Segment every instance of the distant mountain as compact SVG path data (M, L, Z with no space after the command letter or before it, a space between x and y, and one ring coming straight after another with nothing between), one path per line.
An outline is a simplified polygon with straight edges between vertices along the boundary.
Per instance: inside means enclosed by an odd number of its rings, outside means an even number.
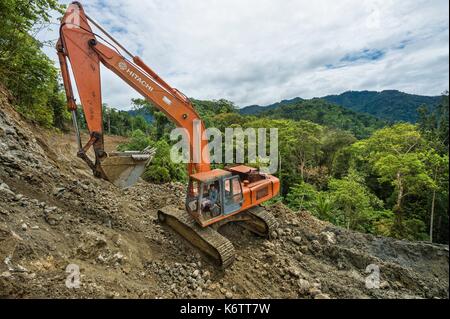
M327 101L344 107L353 111L370 114L375 116L392 122L400 121L417 122L417 108L424 104L431 108L436 107L441 100L441 96L425 96L409 94L394 90L386 90L381 92L369 91L350 91L337 95L330 95L321 98ZM255 115L265 111L272 110L281 105L290 103L290 101L299 100L303 100L300 98L296 98L292 100L285 100L265 107L256 105L245 107L239 110L240 114Z
M239 113L243 115L255 115L262 112L271 110L276 108L279 106L286 104L298 102L302 101L303 99L299 97L289 100L283 100L279 102L266 106L253 105L249 106L239 109Z
M409 94L394 90L386 90L381 92L367 91L349 91L339 95L329 95L322 98L328 101L343 106L354 111L371 114L377 117L393 121L399 121L416 122L418 118L417 108L422 105L426 105L431 108L435 108L441 101L441 96L425 96Z
M265 111L256 114L256 116L273 118L299 120L307 120L327 127L339 129L352 132L358 138L364 138L368 136L375 130L384 126L388 123L369 114L359 113L319 98L308 100L304 100L298 99L293 102L289 102L279 103L277 107L265 108Z

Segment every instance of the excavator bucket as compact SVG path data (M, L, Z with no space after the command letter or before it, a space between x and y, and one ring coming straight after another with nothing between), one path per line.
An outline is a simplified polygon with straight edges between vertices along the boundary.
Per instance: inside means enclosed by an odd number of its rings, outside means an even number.
M148 164L150 163L155 153L155 149L153 149L146 153L138 152L117 152L109 153L109 155L101 164L103 170L109 181L119 188L126 188L131 186L136 183L139 178L143 173Z

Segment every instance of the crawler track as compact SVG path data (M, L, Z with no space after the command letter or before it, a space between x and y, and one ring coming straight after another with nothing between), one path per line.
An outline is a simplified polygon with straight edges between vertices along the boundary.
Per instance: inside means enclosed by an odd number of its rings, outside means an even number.
M273 215L262 207L261 206L257 206L249 209L242 214L246 214L250 217L241 223L242 226L259 235L270 239L272 231L277 227L277 222Z
M224 268L228 267L233 263L235 256L234 246L229 240L210 227L203 228L187 213L171 206L167 206L158 211L158 219L172 228L190 243L213 259Z

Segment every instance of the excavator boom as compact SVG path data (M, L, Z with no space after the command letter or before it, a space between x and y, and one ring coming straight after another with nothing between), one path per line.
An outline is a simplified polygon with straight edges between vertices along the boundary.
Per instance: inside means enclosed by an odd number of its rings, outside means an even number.
M117 47L130 54L127 50L101 28L96 22L86 15L80 3L75 1L68 8L61 22L60 35L57 45L58 55L69 109L72 113L79 149L78 156L84 160L93 171L95 176L108 180L120 187L131 186L138 178L151 158L151 154L129 154L123 153L107 154L104 149L104 140L102 121L102 102L100 72L100 63L113 72L161 111L173 122L179 127L186 129L188 137L192 137L196 128L193 121L201 121L187 97L169 85L163 80L137 56L132 56L132 61L123 56ZM67 60L69 60L78 91L90 136L89 141L83 146L81 141L76 118L76 106ZM191 160L188 165L188 173L202 172L210 170L209 158L205 155L199 160ZM90 22L99 29L113 41L106 40L93 32ZM194 143L199 143L199 149L203 149L207 143L203 140L197 141L190 139L191 154L193 154ZM96 160L92 162L86 153L92 146ZM199 129L196 136L202 136L204 129L203 122ZM114 42L116 46L110 43Z

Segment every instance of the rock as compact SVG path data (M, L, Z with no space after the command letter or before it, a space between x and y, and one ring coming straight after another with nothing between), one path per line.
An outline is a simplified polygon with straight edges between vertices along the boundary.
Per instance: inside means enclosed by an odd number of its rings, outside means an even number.
M233 293L229 291L228 290L225 294L225 298L228 299L232 299L233 297Z
M277 239L278 237L278 235L276 231L272 231L271 234L271 238L273 239Z
M56 187L55 189L54 187L53 194L54 196L58 196L62 194L66 189L63 187Z
M101 254L100 253L97 257L97 260L103 263L106 263L107 259Z
M315 295L314 299L331 299L329 295L324 293L320 293L316 295Z
M265 256L268 259L273 263L274 261L275 263L277 259L277 255L274 251L270 251L266 253Z
M320 235L320 237L323 243L327 244L331 244L332 245L336 244L336 237L334 233L329 231L325 231L327 232L322 232Z
M309 289L309 293L312 297L316 297L315 296L322 293L321 290L315 287L313 287Z
M295 254L295 256L294 256L296 260L301 261L303 256L303 254L299 251L298 250Z
M301 246L300 247L300 252L304 254L308 253L309 249L307 245L303 245Z
M59 213L58 215L57 208L55 207L49 207L44 210L44 219L51 225L58 225L63 218Z
M34 279L36 277L36 273L23 273L22 276L24 278L30 280Z
M123 274L124 272L127 276L131 271L131 268L127 266L123 267L122 268Z
M388 289L390 288L390 284L386 281L382 281L379 286L380 289Z
M318 252L320 252L322 249L320 242L317 240L313 240L311 243L311 249L313 253Z
M113 257L115 261L120 263L125 259L123 254L120 252L118 252L114 254Z
M344 262L340 261L338 261L337 266L337 267L339 270L343 270L347 268L347 267Z
M291 275L297 278L299 278L301 274L299 270L295 268L289 268L288 270Z
M304 294L308 292L311 287L311 286L308 280L303 279L299 279L298 282L299 290L301 294Z
M292 241L298 245L301 245L302 241L302 238L299 236L297 236L293 238Z
M263 246L269 250L273 249L275 247L273 243L269 241L265 241L263 244Z
M204 271L203 272L203 279L204 277L207 281L208 278L210 278L210 272L206 270Z
M218 289L218 287L217 283L211 283L208 287L207 289L211 291L213 291L217 289Z
M28 269L20 265L17 265L15 269L15 271L20 272L28 272Z
M115 234L112 236L112 240L113 242L116 246L120 246L121 242L122 244L122 239L120 234Z
M10 190L9 186L5 183L4 182L0 182L0 187L1 189L5 189Z
M12 237L20 241L23 241L23 238L22 238L13 231L11 231L11 233Z
M58 207L48 207L44 209L44 213L50 213L58 209L56 208ZM45 203L42 203L41 204L40 206L42 207L43 206L46 207L45 206ZM37 204L37 199L35 203L33 199L32 202ZM44 204L44 205L43 205L42 204Z
M16 202L17 201L19 201L25 196L21 194L17 194L15 197Z
M25 231L29 228L28 227L26 223L22 223L21 228L24 232Z
M321 288L321 283L320 282L316 282L312 284L312 287L316 288L320 290Z
M15 196L16 194L12 191L10 190L9 186L5 183L1 183L0 186L0 193L2 193L12 196L16 197Z
M197 268L195 271L194 269L193 276L194 278L198 278L200 276L200 272Z

